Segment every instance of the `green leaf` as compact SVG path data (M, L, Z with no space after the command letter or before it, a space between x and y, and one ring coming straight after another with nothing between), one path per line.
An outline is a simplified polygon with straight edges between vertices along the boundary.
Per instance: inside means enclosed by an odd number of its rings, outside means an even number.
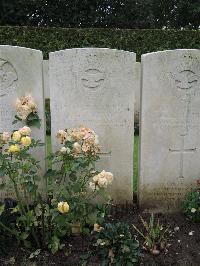
M30 246L32 246L30 241L24 240L23 242L26 248L28 248L28 249L32 247Z
M6 185L6 183L1 183L0 186L0 190L1 190L5 189Z
M5 205L1 205L0 208L0 215L4 212L5 208Z
M41 127L41 120L38 115L37 113L33 113L29 114L26 120L28 126L33 126L39 128Z
M28 238L29 234L27 232L23 232L20 237L21 237L22 240L26 240Z
M89 229L84 227L83 229L82 227L82 233L85 235L90 235L90 230Z

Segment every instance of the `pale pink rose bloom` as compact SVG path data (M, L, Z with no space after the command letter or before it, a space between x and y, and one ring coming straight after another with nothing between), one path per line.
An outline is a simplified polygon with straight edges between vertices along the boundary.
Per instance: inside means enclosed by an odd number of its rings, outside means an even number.
M83 134L84 135L85 135L91 131L90 129L84 126L80 126L79 129Z
M90 150L90 146L85 143L83 143L82 147L82 151L85 153L89 151Z
M94 145L95 137L94 135L90 135L86 140L87 143L91 145Z
M85 140L93 136L91 134L90 132L86 132L86 133L83 138Z
M26 105L23 105L19 106L17 109L16 107L17 115L18 117L23 120L26 120L27 116L33 111Z
M35 112L36 112L37 107L33 98L31 95L27 95L27 96L19 98L18 97L15 103L17 114L17 115L20 119L25 120L30 113Z
M7 143L9 140L11 136L9 132L3 132L2 137L2 141L5 143Z
M74 141L78 141L82 140L83 136L83 135L79 129L74 128L74 129L71 130L70 134L71 136Z
M25 104L27 104L33 111L37 109L37 106L32 96L30 94L26 96L25 95L24 100Z
M19 128L19 132L22 134L20 135L27 136L31 134L31 130L30 127L25 126L20 129Z
M56 134L56 138L62 143L66 140L67 134L67 132L63 130L59 130Z

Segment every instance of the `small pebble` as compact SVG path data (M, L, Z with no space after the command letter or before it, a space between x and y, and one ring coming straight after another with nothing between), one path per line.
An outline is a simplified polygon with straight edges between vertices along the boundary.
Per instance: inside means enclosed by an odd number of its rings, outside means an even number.
M180 230L180 228L178 226L174 228L175 233L176 232Z
M155 249L150 251L152 252L151 253L154 255L159 255L160 251Z
M192 231L188 233L190 234L188 235L193 236L194 235L194 231Z

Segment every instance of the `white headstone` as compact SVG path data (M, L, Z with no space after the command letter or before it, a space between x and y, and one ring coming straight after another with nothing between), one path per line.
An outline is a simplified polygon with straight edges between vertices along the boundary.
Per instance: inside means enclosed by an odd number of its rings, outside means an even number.
M45 99L49 99L50 97L49 81L49 61L47 60L43 60L43 75L44 91L44 95Z
M85 48L81 49L76 49L66 50L50 53L49 61L50 81L51 110L52 126L52 146L54 151L58 149L58 143L54 136L59 129L74 127L81 125L87 126L95 130L99 137L102 148L100 169L113 172L115 179L112 186L111 193L115 201L122 203L132 201L133 157L134 119L134 97L135 75L135 54L128 52L103 48Z
M200 177L200 82L200 50L175 50L173 51L166 51L147 54L142 56L142 71L143 75L142 84L141 132L140 180L139 191L139 202L141 207L164 211L170 211L179 210L185 194L196 184L196 180Z
M34 50L26 48L10 46L0 46L0 132L7 131L11 131L19 128L25 124L19 123L12 125L12 123L15 118L16 113L15 106L15 102L17 98L22 97L28 94L32 95L37 105L38 109L38 113L41 120L41 129L32 128L32 137L36 139L40 139L45 144L44 107L43 87L42 72L42 61L43 59L41 51ZM36 158L41 161L42 173L44 173L45 167L45 146L39 148L33 153ZM5 192L0 192L0 198L8 197L12 197L14 194Z

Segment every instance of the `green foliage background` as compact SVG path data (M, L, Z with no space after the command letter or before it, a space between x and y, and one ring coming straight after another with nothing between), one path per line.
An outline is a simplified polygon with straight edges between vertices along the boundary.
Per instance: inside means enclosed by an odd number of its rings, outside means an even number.
M30 27L18 27L0 26L0 45L13 45L37 49L43 51L46 60L48 57L48 53L54 51L68 48L83 47L103 47L119 49L136 52L139 61L141 54L161 50L182 48L191 49L200 49L200 30L152 30L148 29L142 30L107 29L87 28L82 29L68 28L52 28Z

